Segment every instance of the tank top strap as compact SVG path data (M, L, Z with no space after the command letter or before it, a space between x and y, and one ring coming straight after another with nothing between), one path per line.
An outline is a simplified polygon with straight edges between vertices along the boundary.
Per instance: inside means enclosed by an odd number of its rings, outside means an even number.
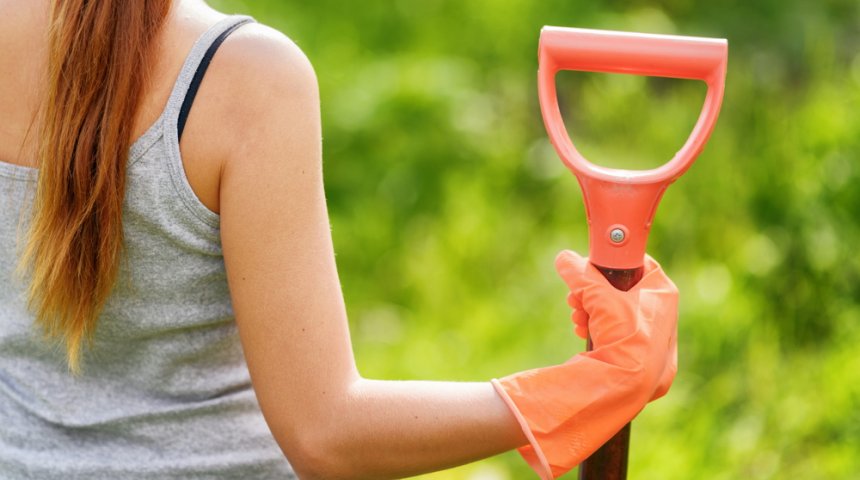
M243 25L254 22L253 18L247 16L235 15L223 19L211 27L199 37L190 50L180 71L169 98L164 113L164 132L169 143L178 143L189 112L204 75L217 49L230 33Z

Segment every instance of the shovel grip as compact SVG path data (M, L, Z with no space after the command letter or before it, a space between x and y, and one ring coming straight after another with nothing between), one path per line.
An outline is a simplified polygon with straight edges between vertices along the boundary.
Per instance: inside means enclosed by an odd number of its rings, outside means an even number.
M541 32L539 47L538 91L542 115L551 141L562 160L576 175L606 182L624 184L669 184L681 175L701 151L715 124L723 98L728 49L727 40L721 39L660 35L555 27L544 27ZM567 133L558 104L555 77L559 70L575 70L671 77L704 80L708 87L704 104L698 120L686 142L673 158L660 167L651 170L637 171L613 169L594 165L578 152Z
M544 27L541 32L539 54L542 64L552 70L574 70L613 73L620 73L703 80L709 83L719 74L720 67L725 64L726 40L706 38L649 34L557 27Z

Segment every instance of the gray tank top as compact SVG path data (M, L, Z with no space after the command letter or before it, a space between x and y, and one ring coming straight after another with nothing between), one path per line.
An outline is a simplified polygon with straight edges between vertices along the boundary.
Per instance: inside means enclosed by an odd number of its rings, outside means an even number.
M207 52L226 32L251 19L233 16L220 21L199 38L188 55L163 114L132 146L129 153L124 223L127 256L117 284L99 320L93 347L84 351L82 376L69 375L63 349L44 340L25 304L25 285L13 276L32 203L38 170L0 162L0 479L261 479L296 478L266 425L253 392L238 336L227 285L219 235L219 216L206 208L191 190L180 158L178 125L184 99L201 62L208 63Z

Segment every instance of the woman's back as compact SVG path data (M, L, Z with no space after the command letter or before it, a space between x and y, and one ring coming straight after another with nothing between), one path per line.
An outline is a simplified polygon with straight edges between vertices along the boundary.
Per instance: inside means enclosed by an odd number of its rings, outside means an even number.
M226 16L194 6L173 12L162 36L163 49L136 122L143 126L129 152L123 219L125 255L114 291L107 300L91 346L84 351L82 375L69 375L64 350L44 339L26 306L26 279L17 280L14 273L32 205L38 171L27 156L26 127L40 100L31 85L38 85L40 61L16 53L46 34L44 13L21 1L13 5L0 4L1 17L33 22L0 42L1 71L17 73L0 77L0 111L10 119L0 138L0 363L0 469L6 478L285 478L292 472L269 431L256 401L236 329L220 247L219 217L201 193L213 182L217 193L217 164L204 148L193 147L205 135L185 130L189 144L179 148L179 117L195 73L217 39L250 19ZM207 122L189 117L188 127L203 131ZM195 160L193 171L185 162L188 151ZM200 94L205 109L207 91L201 85ZM15 61L23 62L16 71L10 68Z

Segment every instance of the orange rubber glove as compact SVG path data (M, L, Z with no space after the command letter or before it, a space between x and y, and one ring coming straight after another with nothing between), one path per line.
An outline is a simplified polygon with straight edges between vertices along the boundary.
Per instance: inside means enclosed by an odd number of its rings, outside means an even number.
M637 285L627 292L616 290L588 260L571 251L562 251L556 259L557 270L570 289L569 302L574 308L573 319L581 336L590 333L595 349L575 355L564 364L522 372L491 382L519 422L530 443L518 451L543 480L556 478L578 465L636 416L647 403L667 392L677 369L676 337L678 293L676 287L652 258L646 257L644 276Z

